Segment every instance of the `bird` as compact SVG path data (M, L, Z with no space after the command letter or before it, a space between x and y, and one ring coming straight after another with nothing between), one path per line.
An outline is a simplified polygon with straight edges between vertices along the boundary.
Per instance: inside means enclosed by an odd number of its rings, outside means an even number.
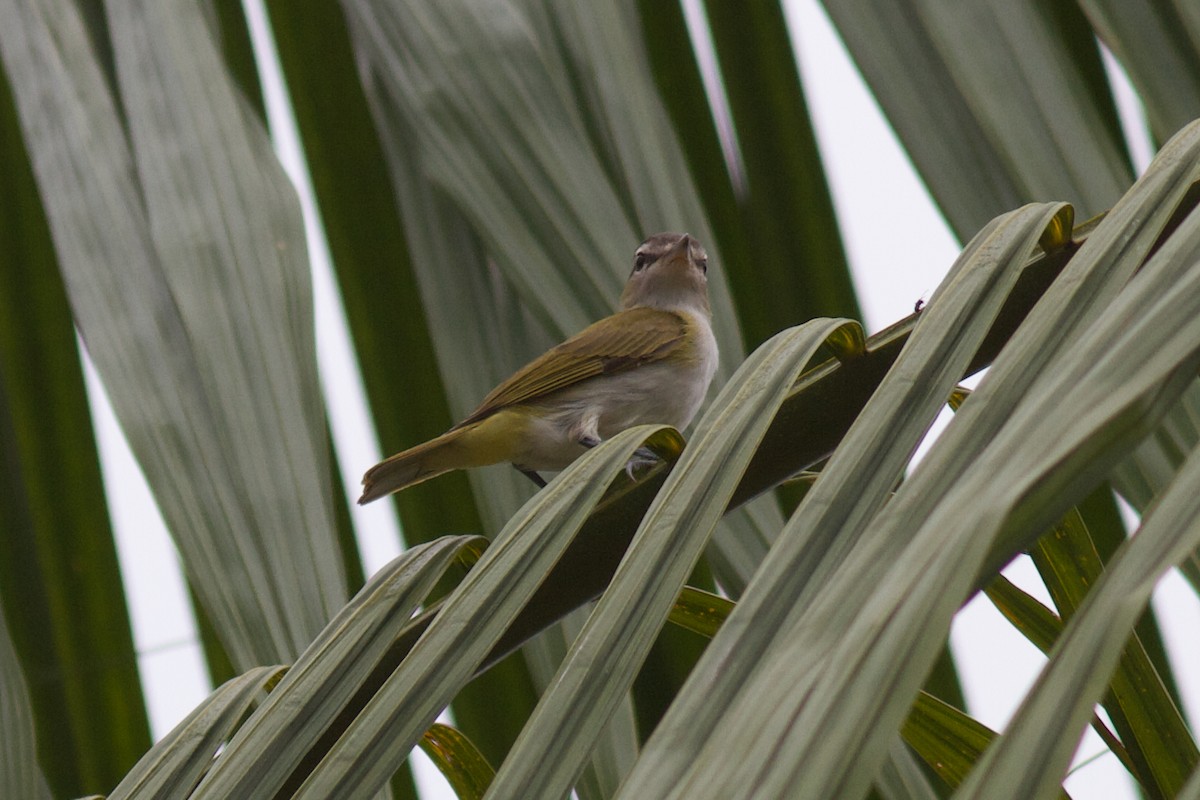
M707 286L707 254L698 241L686 233L661 233L648 237L635 251L632 269L620 299L620 309L539 356L494 388L471 414L443 434L385 459L364 473L361 505L451 471L508 462L540 486L547 485L539 472L562 470L590 447L637 424L666 424L682 430L697 413L718 366L718 349L712 328ZM636 454L628 469L656 459L648 450Z

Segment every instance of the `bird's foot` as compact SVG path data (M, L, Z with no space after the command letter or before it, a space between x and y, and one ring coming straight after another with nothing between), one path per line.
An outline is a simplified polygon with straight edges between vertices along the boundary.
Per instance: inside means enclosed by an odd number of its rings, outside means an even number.
M634 480L634 473L639 470L651 467L662 460L652 449L643 446L637 449L626 465L625 471L630 480ZM579 444L590 449L600 444L600 439L586 434L578 439Z
M638 448L626 464L625 471L630 480L635 480L634 472L644 469L654 466L662 460L654 451L647 447L642 446Z

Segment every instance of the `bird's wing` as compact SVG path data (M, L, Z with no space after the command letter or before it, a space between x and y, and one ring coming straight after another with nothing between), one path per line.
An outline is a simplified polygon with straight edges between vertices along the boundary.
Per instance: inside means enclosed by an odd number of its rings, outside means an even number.
M483 418L502 408L537 400L596 376L629 369L666 358L685 344L688 322L684 315L665 310L641 307L620 312L596 323L531 362L495 388L472 414L459 425L465 425Z

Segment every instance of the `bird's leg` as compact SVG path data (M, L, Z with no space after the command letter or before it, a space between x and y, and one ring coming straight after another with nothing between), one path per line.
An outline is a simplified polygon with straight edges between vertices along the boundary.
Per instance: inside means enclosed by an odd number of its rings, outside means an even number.
M599 432L599 414L595 411L587 411L576 421L568 432L568 435L584 448L590 449L599 445L602 441Z
M540 488L545 488L547 484L546 480L541 477L539 473L533 470L517 466L516 469L531 480L533 482Z

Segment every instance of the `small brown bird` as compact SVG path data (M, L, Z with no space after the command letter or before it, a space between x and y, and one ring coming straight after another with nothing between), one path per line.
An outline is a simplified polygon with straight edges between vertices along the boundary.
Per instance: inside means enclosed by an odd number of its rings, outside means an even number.
M621 311L599 321L534 360L495 388L472 414L444 434L391 457L371 468L364 476L361 504L453 470L508 462L543 486L538 470L561 470L587 449L629 427L645 423L666 424L682 429L691 421L702 402L717 366L717 345L712 332L707 291L707 256L700 244L686 234L662 233L650 237L636 250L632 272L621 296Z

